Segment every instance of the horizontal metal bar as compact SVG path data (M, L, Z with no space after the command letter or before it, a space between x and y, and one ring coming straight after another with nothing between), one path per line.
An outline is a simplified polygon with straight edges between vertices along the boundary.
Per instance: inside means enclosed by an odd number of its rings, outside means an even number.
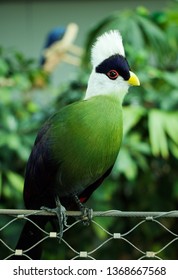
M118 210L98 211L94 211L90 208L90 213L92 217L128 217L147 218L145 219L150 220L153 218L157 218L166 217L168 218L173 217L178 218L178 210L175 210L166 212L160 211L162 212L156 211L157 212L133 211L122 211ZM37 210L17 209L0 209L0 215L4 215L21 216L39 215L44 216L55 216L56 214L52 212L45 210ZM65 211L65 214L68 216L78 217L84 214L80 211Z

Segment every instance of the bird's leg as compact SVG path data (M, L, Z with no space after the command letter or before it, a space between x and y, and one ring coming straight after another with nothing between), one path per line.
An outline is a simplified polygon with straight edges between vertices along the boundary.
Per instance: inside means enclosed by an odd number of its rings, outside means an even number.
M58 197L57 196L55 200L56 204L56 208L41 207L42 210L45 210L52 213L55 213L57 217L59 225L60 231L60 239L62 239L63 234L63 230L64 226L67 226L67 217L65 213L66 211L65 207L62 206Z
M76 196L75 194L74 199L80 210L82 212L81 219L84 225L88 226L89 225L93 215L92 214L93 210L84 206L81 202L77 195Z

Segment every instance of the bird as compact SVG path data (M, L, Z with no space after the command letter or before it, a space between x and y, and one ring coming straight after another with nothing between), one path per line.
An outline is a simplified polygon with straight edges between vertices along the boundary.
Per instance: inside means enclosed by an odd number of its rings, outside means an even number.
M42 54L39 61L39 67L48 75L53 72L57 65L61 63L61 62L65 62L73 65L78 66L80 65L80 58L83 53L83 49L74 44L74 42L77 36L79 28L77 24L73 22L69 22L65 27L60 26L52 28L52 29L47 35L46 40L44 46L42 50Z
M48 48L52 46L52 45L58 41L60 41L63 37L66 31L66 28L64 27L56 27L52 29L48 34L44 45L43 50ZM46 59L43 54L40 58L40 62L39 62L42 67L45 64L46 60Z
M104 33L97 38L91 49L91 61L92 69L89 77L85 95L83 99L63 107L47 120L38 132L36 139L27 163L25 176L24 189L24 201L27 209L39 209L44 206L50 209L56 208L56 200L67 210L73 210L80 209L93 193L110 173L113 167L119 152L121 145L123 133L123 125L122 108L123 100L130 86L139 86L140 82L137 76L131 70L125 55L122 37L119 31L114 29ZM30 258L36 259L40 259L42 249L40 245L36 246L29 250L35 243L41 240L42 232L33 224L36 223L40 228L44 229L49 218L42 216L33 216L32 222L26 221L18 242L16 248L27 253Z

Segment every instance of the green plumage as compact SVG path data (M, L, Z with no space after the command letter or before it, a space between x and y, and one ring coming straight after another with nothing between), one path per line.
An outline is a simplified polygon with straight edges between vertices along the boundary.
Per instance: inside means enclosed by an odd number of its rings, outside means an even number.
M73 104L65 107L52 117L48 122L49 128L46 134L47 141L52 155L52 159L58 164L58 169L56 179L57 192L60 197L72 194L81 193L85 188L93 183L101 177L108 169L112 167L118 154L122 138L122 110L119 98L114 95L100 95Z
M85 100L80 101L67 106L62 109L49 119L40 130L37 136L28 161L26 168L24 187L24 200L26 208L31 209L39 209L43 206L51 209L57 207L55 211L59 219L60 233L61 237L63 232L62 221L61 205L68 210L81 210L84 216L87 212L82 204L87 201L95 189L99 187L110 172L118 155L122 139L122 101L130 85L136 86L140 84L136 75L131 71L125 56L121 35L115 30L104 34L97 39L92 49L92 60L93 68L88 83ZM33 223L27 221L23 229L16 248L21 249L33 259L39 259L41 255L41 248L33 244L41 244L42 236L42 232L38 227L45 229L46 223L54 218L50 216L39 217L34 215L32 218Z

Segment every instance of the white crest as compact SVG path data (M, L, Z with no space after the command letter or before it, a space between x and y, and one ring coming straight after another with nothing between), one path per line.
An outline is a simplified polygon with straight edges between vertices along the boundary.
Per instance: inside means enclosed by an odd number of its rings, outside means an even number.
M93 46L92 50L91 59L93 66L97 66L98 65L103 61L109 57L116 54L121 54L119 55L125 56L125 53L122 41L122 37L119 31L117 30L113 30L108 32L107 32L102 35L99 37L98 37L96 42Z

